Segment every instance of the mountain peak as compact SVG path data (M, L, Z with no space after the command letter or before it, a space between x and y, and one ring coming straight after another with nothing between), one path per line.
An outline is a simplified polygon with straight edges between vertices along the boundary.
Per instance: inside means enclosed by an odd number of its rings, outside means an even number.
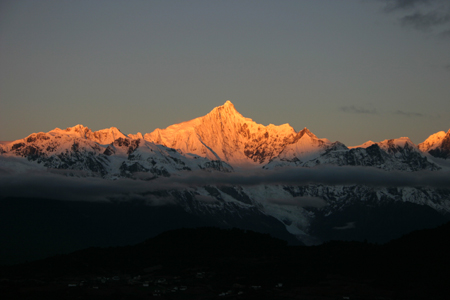
M227 100L224 104L223 106L230 106L234 107L233 103L229 100Z
M440 146L440 143L441 145L443 139L445 138L446 134L444 131L440 131L431 135L423 142L419 144L418 145L419 149L424 152L428 152L428 151Z
M91 129L81 124L78 124L72 127L68 127L63 131L67 134L75 135L82 138L86 138L88 136L92 133ZM52 131L59 131L59 128L56 128Z
M301 131L297 133L298 138L300 138L304 136L305 135L309 136L309 137L317 139L317 136L312 133L306 126L305 128L301 130Z
M418 145L419 149L423 152L427 152L433 156L442 158L446 159L450 157L450 128L447 133L441 131L429 136L426 140Z
M272 125L266 126L258 124L251 119L243 116L236 110L232 102L228 100L222 105L215 107L206 115L183 123L171 125L165 129L158 129L144 136L145 140L161 144L178 150L182 153L190 153L216 160L221 160L242 166L259 164L269 160L280 153L287 143L293 142L296 133L294 129L287 124L279 126Z
M241 116L241 114L237 111L235 107L231 101L227 100L223 105L216 107L210 112L210 114L219 113L221 116L223 113L232 115L236 115L236 114Z
M132 139L144 139L144 138L141 132L136 133L138 134L128 134L127 136Z
M113 142L118 138L127 138L118 128L114 127L103 129L93 132L91 129L80 124L76 125L63 130L58 128L56 128L48 133L53 136L62 135L71 136L79 138L87 139L101 144L109 144Z

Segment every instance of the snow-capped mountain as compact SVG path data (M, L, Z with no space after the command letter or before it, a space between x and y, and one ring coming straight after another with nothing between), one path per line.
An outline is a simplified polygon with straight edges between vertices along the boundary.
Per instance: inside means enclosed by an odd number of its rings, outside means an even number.
M290 160L280 159L279 163L276 159L264 167L268 169L271 165L284 166L293 164L297 166L310 167L321 165L356 166L363 166L374 167L388 171L398 170L405 171L439 170L441 167L429 161L417 147L413 144L409 138L401 137L403 138L387 140L377 143L367 142L360 146L356 147L348 148L341 143L337 142L327 145L323 152L315 152L316 156L306 161L302 161L296 158Z
M361 146L351 149L339 142L332 143L327 139L319 138L306 128L297 132L288 124L277 126L271 124L267 126L256 123L238 113L231 102L227 101L223 106L216 107L207 115L190 121L170 126L165 129L158 129L144 136L145 140L176 149L181 153L192 153L215 160L222 160L235 167L246 165L260 166L267 169L290 166L310 167L321 164L372 166L388 170L407 170L411 171L440 169L439 167L427 161L417 147L407 138L388 140L378 143L368 142ZM373 144L379 146L368 149Z
M106 178L133 177L133 173L147 173L152 177L168 177L178 171L187 170L217 170L227 172L232 171L232 167L222 161L214 161L192 154L181 154L170 148L140 139L132 139L126 136L114 127L93 132L88 128L81 125L77 125L63 130L57 128L47 133L42 132L33 134L23 139L8 143L3 145L3 156L10 156L23 157L42 165L47 168L69 170L84 171L87 176L101 176Z
M293 128L287 124L279 126L271 125L265 126L256 123L252 120L244 117L237 112L233 104L229 100L223 105L215 108L205 116L186 122L170 126L165 129L157 129L150 133L144 135L145 140L170 147L178 150L182 153L192 153L215 160L219 159L227 162L232 165L244 165L248 164L255 165L266 163L272 158L278 155L287 145L292 143L296 140L297 134Z
M82 169L98 172L103 176L108 175L118 176L117 169L111 161L116 157L120 157L143 171L154 170L155 162L150 156L154 156L153 152L166 157L173 157L170 164L177 164L176 160L184 161L182 166L173 167L173 171L189 168L195 170L205 162L191 164L192 160L206 160L222 164L225 170L230 171L232 167L251 166L269 169L289 166L312 167L321 164L360 166L370 166L388 170L404 170L408 171L429 170L436 170L440 167L427 160L425 153L438 157L446 158L450 152L450 132L438 132L417 146L407 137L382 141L377 143L370 141L355 147L347 147L338 141L332 142L324 138L319 138L306 128L297 132L288 124L278 126L272 125L264 126L242 116L229 100L223 105L215 108L205 116L189 121L169 126L165 129L158 129L144 135L140 133L125 135L114 127L93 132L89 128L79 125L62 130L57 128L47 133L35 133L23 139L0 145L3 155L15 155L42 162L46 167L64 169ZM150 162L153 166L145 165L144 161ZM156 151L155 147L164 150ZM151 154L143 154L146 150Z
M115 127L94 132L81 124L63 130L57 128L49 132L34 133L25 138L11 142L0 142L0 167L8 166L0 174L20 170L13 165L22 160L27 162L27 171L30 166L50 171L61 170L58 174L73 175L80 177L100 177L106 180L126 178L144 182L151 180L157 184L161 178L171 179L184 178L196 183L191 186L185 183L182 187L170 188L163 186L146 190L145 183L137 193L160 199L169 199L187 212L210 219L228 226L244 227L253 222L265 221L266 226L280 223L285 230L305 243L332 238L334 233L368 226L366 221L380 222L386 211L381 210L366 216L365 222L359 215L356 208L373 212L375 208L400 205L420 218L423 211L435 219L446 218L450 212L450 193L443 180L433 185L420 179L432 176L445 178L448 168L428 159L430 155L441 158L448 158L450 154L450 131L436 133L419 145L415 145L410 139L405 137L377 142L370 141L355 147L348 147L338 141L332 142L324 138L319 138L306 128L296 132L289 124L264 126L242 116L228 100L224 105L215 108L205 116L144 134L124 134ZM359 178L368 178L367 183L354 183L350 180L344 181L322 181L328 167L341 167L351 174L358 170ZM305 177L284 182L281 178L296 176L284 170L313 170L315 181L305 181ZM407 178L397 181L394 185L384 178L391 174ZM216 175L222 182L213 182ZM407 228L415 228L416 222ZM253 223L251 229L259 226ZM415 207L428 207L421 210Z
M446 133L441 131L430 136L422 143L418 144L419 149L423 152L426 152L435 157L447 159L450 158L450 130Z

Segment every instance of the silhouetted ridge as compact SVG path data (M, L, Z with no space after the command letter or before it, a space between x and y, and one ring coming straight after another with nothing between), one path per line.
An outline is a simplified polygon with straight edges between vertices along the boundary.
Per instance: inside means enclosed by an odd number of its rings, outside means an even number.
M22 299L14 296L21 282L40 282L38 291L28 288L28 293L34 297L41 295L49 299L59 299L47 291L64 291L59 284L75 278L84 278L86 284L97 284L104 291L111 290L115 296L120 287L126 287L117 298L146 299L147 294L136 295L133 291L142 291L142 285L120 279L139 276L144 282L154 282L159 290L176 283L175 279L187 286L192 299L199 299L206 291L215 300L223 289L244 292L239 299L260 299L269 295L273 299L300 299L298 295L321 296L325 299L341 299L342 295L349 295L351 299L446 299L444 292L448 289L449 276L448 272L450 245L447 238L450 234L450 222L435 229L417 231L384 245L377 245L364 242L332 241L319 246L288 246L283 242L267 235L238 229L225 230L208 227L193 229L182 229L169 231L134 246L107 248L92 248L31 263L0 268L0 276L3 280L3 291L12 299ZM101 285L98 278L112 278L116 276L119 280ZM160 278L170 279L172 283L156 284ZM89 287L78 289L89 295ZM209 288L196 293L195 290L205 286ZM282 287L275 288L278 283L282 283Z
M162 247L173 254L187 256L211 256L230 255L253 256L278 250L287 245L286 241L274 238L267 234L263 234L248 230L243 230L235 228L231 229L222 229L211 227L205 227L203 228L186 228L174 230L163 233L152 239L146 241L141 245L152 245L152 247ZM184 251L178 250L181 244Z

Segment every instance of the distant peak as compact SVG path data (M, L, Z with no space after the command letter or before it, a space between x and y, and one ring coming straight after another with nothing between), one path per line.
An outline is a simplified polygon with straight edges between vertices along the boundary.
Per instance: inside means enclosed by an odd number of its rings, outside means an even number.
M138 134L128 134L128 137L132 139L144 139L144 138L141 132L136 133Z
M80 129L89 128L81 124L77 124L77 125L71 127L67 127L66 130L69 131L67 130L78 129L76 128Z
M363 144L356 146L352 146L348 147L349 149L360 148L367 148L375 144L378 144L376 143L371 140L368 141L363 143Z
M107 128L100 130L97 131L101 132L121 132L120 129L119 129L116 127L109 127L111 128Z
M236 111L236 109L233 103L229 100L228 100L221 106L218 107L221 108L231 111Z
M237 111L235 107L231 101L227 100L223 105L216 107L209 113L211 114L215 114L219 113L219 114L234 115L240 115Z
M407 142L412 143L412 142L409 137L401 137L397 138L388 140L385 141L390 142L394 142L392 143L401 142ZM386 142L384 141L380 143Z
M312 138L316 138L318 137L314 135L309 129L305 127L305 128L300 131L297 135L298 135L298 138L300 138L306 134L308 136Z
M72 127L69 127L65 129L66 132L70 132L73 131L82 135L86 133L91 131L90 128L84 126L80 124L78 124Z

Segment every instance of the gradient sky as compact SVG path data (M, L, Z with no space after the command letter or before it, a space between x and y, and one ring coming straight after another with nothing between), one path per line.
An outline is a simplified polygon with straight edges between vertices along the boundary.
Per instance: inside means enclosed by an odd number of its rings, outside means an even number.
M288 123L297 130L307 127L320 138L340 141L349 146L371 140L375 141L406 136L418 144L435 132L450 129L450 0L392 0L238 1L42 1L0 1L0 140L16 140L32 133L83 124L94 130L116 126L125 134L151 131L203 115L230 99L240 113L263 125Z

